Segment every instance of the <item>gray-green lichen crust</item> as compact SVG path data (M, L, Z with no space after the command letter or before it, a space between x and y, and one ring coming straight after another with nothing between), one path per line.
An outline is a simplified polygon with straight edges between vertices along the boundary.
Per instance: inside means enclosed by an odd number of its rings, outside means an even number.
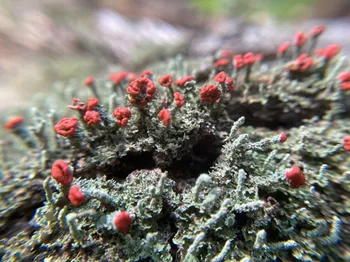
M103 120L97 126L87 125L80 112L76 112L80 123L73 137L66 138L56 134L53 127L61 117L68 116L66 105L74 96L86 101L88 91L71 84L61 89L57 86L53 95L33 109L33 126L21 126L22 133L2 141L0 155L1 160L0 203L1 256L3 261L31 260L38 261L185 261L345 261L350 259L348 238L350 205L350 166L349 153L343 148L343 138L350 135L349 113L345 101L350 95L339 87L337 74L349 69L349 64L345 57L335 57L328 63L314 56L315 66L305 72L291 73L286 69L291 62L278 61L270 66L256 64L245 73L228 66L220 69L211 66L198 69L181 58L177 57L164 65L154 66L153 77L157 90L152 101L145 106L137 106L124 91L130 84L126 81L116 84L96 79L100 103L95 108ZM51 175L51 166L58 158L68 162L74 177L71 186L78 186L87 200L79 205L73 205L68 198L69 186L60 185ZM182 87L171 86L183 95L186 104L179 108L173 100L173 90L156 83L155 78L170 73L174 79L179 79L193 72L194 77ZM298 188L294 188L286 181L285 172L294 164L300 166L307 182ZM131 115L125 128L117 125L112 113L117 106L130 107ZM203 87L212 83L217 86L221 98L211 104L201 100ZM133 218L130 228L124 232L116 226L114 219L119 211L126 211ZM234 79L234 90L228 93L226 84L213 83L212 78L221 70ZM171 112L171 124L163 124L158 114L164 106ZM25 141L13 145L8 142L19 137ZM282 131L288 134L288 139L284 141Z

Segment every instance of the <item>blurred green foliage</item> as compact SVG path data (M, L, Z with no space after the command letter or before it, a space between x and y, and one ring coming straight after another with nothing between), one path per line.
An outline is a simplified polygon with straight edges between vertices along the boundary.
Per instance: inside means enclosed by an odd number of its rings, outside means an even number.
M192 6L201 12L207 14L220 14L230 16L252 16L259 13L263 12L274 17L278 19L285 20L290 20L308 17L310 8L314 6L320 0L192 0Z

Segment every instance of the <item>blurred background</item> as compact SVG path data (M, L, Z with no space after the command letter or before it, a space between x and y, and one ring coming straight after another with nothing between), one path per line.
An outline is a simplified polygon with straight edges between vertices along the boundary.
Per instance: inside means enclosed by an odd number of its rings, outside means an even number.
M90 75L107 74L112 70L111 65L118 65L126 70L138 72L147 64L162 61L178 53L194 58L211 55L220 49L229 49L235 52L260 52L266 57L273 57L276 49L283 41L290 40L296 31L308 31L315 25L326 25L328 29L320 44L338 43L343 46L343 53L350 54L350 0L178 0L24 0L0 0L0 110L30 105L30 96L36 92L48 90L53 81L65 81L72 78L80 79Z

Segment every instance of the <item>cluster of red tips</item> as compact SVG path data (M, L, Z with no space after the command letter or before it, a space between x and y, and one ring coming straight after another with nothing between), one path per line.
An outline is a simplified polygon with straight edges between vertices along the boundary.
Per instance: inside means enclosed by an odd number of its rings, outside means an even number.
M220 99L221 94L217 86L210 84L208 84L200 90L200 100L204 102L213 103Z
M51 170L51 174L52 178L56 180L57 182L63 186L69 186L72 184L73 180L73 175L70 169L68 164L63 160L56 160L52 166ZM68 198L74 206L79 206L86 202L86 198L83 192L81 192L80 188L77 186L73 186L69 189Z
M232 51L228 50L222 50L220 54L220 57L223 58L227 58L231 59L233 55Z
M84 194L80 189L79 186L72 186L70 189L68 194L68 198L72 204L73 205L77 207L80 206L86 202L86 198Z
M23 123L24 119L24 118L20 116L17 116L10 119L10 120L5 123L5 128L9 130L11 130L15 128L21 124Z
M148 78L145 76L138 78L130 83L126 90L130 97L129 101L130 101L131 104L135 104L142 108L147 104L147 103L152 101L156 92L156 88L152 80Z
M193 76L186 76L182 78L175 81L175 84L179 87L184 88L187 82L195 80L195 77Z
M130 227L133 222L133 219L128 212L124 211L121 211L116 214L116 215L113 222L114 222L115 227L117 228L120 233L126 233L129 231Z
M343 138L344 145L344 149L347 151L350 151L350 136Z
M318 37L325 31L326 27L321 25L315 27L311 30L310 35L312 38L316 38Z
M92 110L99 104L99 100L96 98L88 98L88 101L87 110Z
M226 73L222 71L223 72L218 73L213 79L214 81L220 83L220 84L224 84L226 79Z
M305 72L309 70L313 65L314 63L312 58L310 57L305 53L303 54L301 54L293 63L288 66L288 70L290 71L297 72Z
M125 79L128 82L130 82L136 79L137 78L137 74L133 72L132 72L120 71L122 72L114 73L109 74L109 79L112 80L115 85L120 85Z
M153 76L153 72L149 70L145 70L139 75L142 77L146 77L151 78Z
M126 126L128 122L131 117L131 112L128 108L124 107L119 107L114 110L113 114L117 121L118 125L120 125L122 127L126 127Z
M307 56L307 54L303 53L305 54L301 54L297 59L296 62L297 68L298 66L299 71L307 71L311 66L312 68L313 63L313 59L312 58Z
M350 90L350 72L346 72L341 74L340 73L339 77L338 77L341 83L341 86L342 90Z
M241 55L235 55L233 58L234 67L238 70L244 67L244 63L243 56Z
M295 46L300 47L304 45L307 40L307 38L305 34L301 32L297 32L294 39L294 44Z
M126 80L126 78L128 74L126 71L120 71L122 72L114 73L109 74L109 78L112 80L115 85L117 85L121 84L121 83L125 78Z
M95 125L100 123L101 121L100 117L100 113L96 111L90 110L91 111L87 111L84 116L84 121L89 125Z
M215 63L214 65L216 68L228 66L230 64L230 60L226 58L219 58Z
M73 98L69 106L68 106L71 110L75 110L80 112L83 113L87 110L87 107L85 103L79 100L81 99L78 98Z
M264 58L262 54L254 54L251 52L247 53L243 55L237 55L233 56L232 53L227 51L223 54L226 56L221 55L221 57L216 61L214 65L216 68L220 67L224 67L230 64L231 62L231 58L233 57L233 63L234 67L238 70L245 66L252 66L255 62L260 61Z
M59 183L64 186L68 186L72 183L73 179L73 174L72 174L68 165L64 160L56 160L52 166L51 173L53 179L54 179Z
M184 102L184 97L181 93L177 92L175 92L174 95L174 100L176 104L176 106L180 108L181 107L183 106L185 101Z
M299 166L295 165L293 165L292 168L286 171L285 176L287 181L290 185L291 187L295 189L300 187L304 185L306 181L305 175L304 175Z
M256 55L255 55L251 52L244 54L243 59L244 64L249 66L253 65L256 61L257 59Z
M145 77L144 77L137 79L130 84L127 88L126 90L129 95L133 97L137 97L137 96L141 95L147 91L147 88L152 88L154 85L152 81Z
M324 57L327 61L331 59L339 53L341 49L341 46L337 44L332 44L324 48L315 50L315 55L316 55Z
M163 121L162 122L164 126L169 126L171 121L171 112L167 109L163 108L165 109L163 109L159 112L158 117L158 118Z
M172 83L173 79L171 75L170 74L166 74L168 75L165 75L161 77L160 77L158 81L160 85L167 87L170 87Z
M234 83L232 78L227 76L225 72L219 72L213 79L214 81L222 85L226 85L227 90L230 92L234 91Z
M287 42L282 43L277 50L277 54L280 55L281 55L287 52L290 46L290 42L289 41L285 41Z
M56 160L52 166L51 170L51 174L52 178L56 180L57 182L63 186L69 186L72 184L73 180L73 175L70 169L68 164L63 160ZM73 186L69 189L68 198L74 206L79 206L86 202L86 198L83 192L81 192L80 188L77 186Z
M76 129L78 125L78 121L77 119L72 117L73 118L62 118L54 127L55 132L60 135L65 137L69 137L74 135L76 131Z
M281 133L280 136L280 143L284 143L287 139L287 135L285 133Z
M88 77L84 80L84 84L87 86L92 86L93 85L95 81L93 77Z

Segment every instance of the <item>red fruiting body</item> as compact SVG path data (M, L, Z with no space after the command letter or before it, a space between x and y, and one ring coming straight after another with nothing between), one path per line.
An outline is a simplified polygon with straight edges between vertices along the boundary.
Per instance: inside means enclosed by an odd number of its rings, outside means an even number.
M72 174L68 165L65 161L61 160L56 160L52 166L51 172L52 178L56 180L59 183L64 186L67 186L71 184L73 180L73 174Z
M304 54L301 55L297 58L296 63L300 71L307 71L313 64L313 59L307 56L308 55L304 53Z
M233 79L231 77L227 77L226 73L224 72L220 72L212 79L216 82L217 82L222 85L222 84L226 84L226 87L229 92L235 91L234 90L234 86Z
M73 98L69 106L68 107L73 110L76 110L83 113L87 110L87 107L85 103L79 100L81 99L77 98Z
M342 83L345 82L350 81L350 72L346 72L341 74L340 74L338 78L339 78L339 79Z
M100 113L99 112L90 110L91 111L87 111L84 116L84 120L88 125L92 125L99 124L101 121L100 117Z
M164 108L164 109L161 110L158 115L158 118L162 120L162 122L164 125L165 126L169 126L170 124L171 118L171 114L169 110Z
M170 74L166 74L168 75L165 75L161 77L160 77L158 81L160 85L167 87L170 87L172 83L173 79L171 75Z
M97 98L88 98L88 101L87 110L92 110L98 105L99 101Z
M156 91L156 88L154 84L150 79L147 84L146 95L146 100L147 102L151 102L152 101Z
M277 50L277 54L282 54L284 53L289 49L290 43L291 42L287 41L283 43L282 43Z
M54 127L55 132L60 135L66 137L72 136L75 134L77 126L78 126L78 120L75 118L62 118Z
M232 78L230 77L226 77L226 82L225 80L226 86L229 92L235 91L234 90L234 83Z
M338 44L332 44L325 48L325 50L324 57L328 60L332 58L337 55L340 51L341 50L341 46Z
M343 138L344 145L344 149L347 151L350 151L350 136Z
M341 83L341 86L342 90L350 90L350 72L347 72L340 74L338 77Z
M141 89L136 81L138 81L136 80L132 82L131 82L129 86L128 86L126 90L129 95L135 97L141 95L142 90Z
M92 86L90 85L94 84L94 78L92 77L88 77L84 80L84 84L87 86Z
M127 77L128 73L124 71L121 71L121 72L109 74L109 78L113 81L115 85L118 85Z
M182 78L175 81L175 84L179 87L184 88L186 83L190 81L195 80L195 77L193 76L186 76Z
M10 119L10 120L5 123L5 128L9 130L15 129L14 128L22 123L23 123L24 119L24 118L20 116L17 116Z
M153 94L154 94L156 90L153 81L145 77L141 77L133 81L127 89L128 94L129 94L132 96L137 96L142 94L146 94L147 96L147 98L153 98Z
M68 198L72 204L73 205L77 207L80 206L86 202L86 198L84 194L80 189L79 186L72 186L69 191L68 196Z
M124 211L121 211L117 213L114 220L114 224L118 231L122 233L126 233L128 232L131 225L133 223L133 219L128 212Z
M327 61L334 57L335 56L340 52L341 48L341 46L337 44L334 44L330 45L325 48L315 50L315 53L316 55L324 57Z
M219 67L224 67L230 64L230 60L226 58L221 58L217 60L214 65L216 68Z
M294 39L294 44L295 46L300 47L304 45L307 40L307 38L305 34L301 32L297 32Z
M153 72L149 70L145 70L139 75L142 77L148 77L148 78L152 76L153 76Z
M287 135L285 133L281 133L280 138L280 143L284 143L287 139Z
M226 77L225 71L224 73L223 71L219 73L213 78L214 81L219 83L221 84L225 83Z
M144 77L137 78L137 79L130 83L126 90L130 97L129 101L133 104L137 104L137 105L142 108L146 105L145 104L152 101L156 91L156 88L152 80L144 76Z
M343 82L345 83L341 83L341 89L344 90L350 90L350 82Z
M127 123L131 116L131 112L128 108L124 107L119 107L114 110L113 114L117 120L118 125L123 126L121 127L126 127Z
M208 85L204 87L200 90L200 100L204 102L213 103L220 99L220 92L218 88L218 87L211 84Z
M220 54L220 57L224 58L222 57L228 58L232 58L233 54L232 51L228 50L222 50Z
M325 26L323 26L319 25L319 26L314 27L311 31L310 33L311 37L315 38L322 34L325 30L326 29Z
M304 72L308 70L312 67L314 63L312 58L307 56L307 54L305 53L299 56L296 61L295 61L287 67L290 71L299 72Z
M250 65L250 66L254 64L256 60L256 56L251 52L244 54L243 59L243 63L246 65Z
M286 171L285 176L287 181L293 189L298 188L304 185L306 181L305 176L297 165L293 165L292 168Z
M244 62L243 57L242 55L235 55L233 59L234 63L234 67L238 70L242 68L244 66Z
M174 95L174 99L177 107L181 107L183 106L185 101L184 100L184 96L180 93L179 92L175 92Z

